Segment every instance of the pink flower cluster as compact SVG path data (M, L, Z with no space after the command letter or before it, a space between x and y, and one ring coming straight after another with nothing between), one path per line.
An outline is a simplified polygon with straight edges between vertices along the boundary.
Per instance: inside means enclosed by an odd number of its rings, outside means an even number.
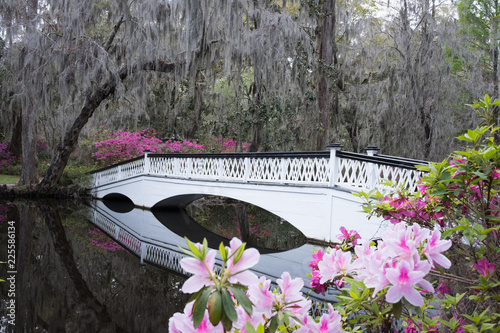
M443 211L435 211L433 203L436 203L437 198L427 195L423 197L411 200L404 197L400 198L396 198L385 196L383 203L388 204L390 208L384 218L394 224L399 223L405 220L416 220L425 221L432 220L443 226L445 226L443 220L445 215ZM418 185L422 190L422 185Z
M12 153L7 150L7 144L0 144L0 168L3 167L11 165L16 159L16 158Z
M91 244L100 248L113 252L117 250L124 250L122 249L124 248L114 241L113 241L105 234L100 230L96 228L93 229L89 231L93 238L91 242Z
M109 139L95 143L96 152L91 155L98 161L104 162L108 165L116 163L142 155L146 149L155 152L159 150L159 145L162 141L153 136L149 137L147 134L150 129L146 129L139 132L132 132L118 131L113 133L113 137Z
M181 141L168 140L161 147L161 151L167 153L172 153L176 152L185 153L199 153L204 151L204 145L198 144L195 142L191 142L187 140Z
M230 283L240 283L248 286L247 295L253 304L252 315L248 314L239 303L236 307L237 321L233 322L233 327L230 332L247 333L246 325L248 321L255 329L260 325L265 326L274 315L286 312L291 313L290 327L300 325L296 332L304 333L321 332L342 332L340 314L329 305L329 311L322 316L318 323L308 314L311 307L311 301L306 299L301 291L304 285L303 279L298 278L292 279L288 272L284 272L276 282L280 290L271 290L271 281L263 277L259 278L248 270L258 262L260 255L258 251L254 249L245 250L238 261L233 265L231 254L238 250L242 243L239 239L233 238L230 243L227 266L223 277L217 277L214 267L216 251L209 249L203 261L193 258L183 258L180 263L182 268L193 275L184 283L182 290L186 293L193 293L205 286L212 286L220 279L225 279L228 273ZM176 313L169 321L169 332L174 333L205 332L225 332L221 322L215 326L209 321L209 314L207 309L199 327L195 328L192 321L193 311L193 301L186 305L183 313ZM202 250L201 244L194 244L198 249ZM236 304L234 297L232 302Z
M345 252L339 249L333 249L323 255L319 251L313 255L313 259L310 264L313 269L313 282L312 287L321 292L335 281L340 280L344 277L350 277L363 282L366 287L373 288L373 298L382 290L386 290L385 300L390 303L397 303L403 298L415 306L422 306L424 302L420 291L434 292L433 285L424 278L436 264L446 268L451 267L451 262L443 254L451 245L451 241L441 239L441 232L436 229L432 231L417 225L407 226L403 224L396 224L382 234L382 238L375 247L367 243L355 247L355 257L349 252Z

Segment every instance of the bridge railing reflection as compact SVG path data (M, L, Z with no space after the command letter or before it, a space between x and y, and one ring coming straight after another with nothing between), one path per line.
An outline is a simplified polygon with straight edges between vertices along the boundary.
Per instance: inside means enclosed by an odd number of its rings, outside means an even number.
M135 220L135 226L128 223L126 217L121 221L114 218L116 214L111 211L100 201L91 204L93 211L93 217L91 222L124 248L138 256L141 264L152 264L164 268L182 275L188 276L188 274L181 266L179 261L186 256L178 247L181 243L185 244L184 238L179 237L164 239L169 232L155 232L163 239L159 241L152 237L151 233L155 231L150 226L146 226L141 231L141 227L147 224L155 224L154 221L147 221L148 217L141 221L137 221L139 216L133 213L141 210L134 210L129 218ZM254 272L259 276L263 275L272 280L273 289L277 287L276 280L281 275L282 271L278 268L279 273L276 268L286 266L294 277L301 275L297 273L298 266L292 269L296 262L292 263L286 259L287 255L281 256L276 256L266 257L261 255L262 266L259 262ZM337 298L332 294L328 294L324 297L320 295L310 295L313 305L312 311L316 313L321 312L328 308L323 304L326 302L335 302ZM310 292L309 282L304 273L302 277L304 281L305 285L302 291L306 293ZM215 271L220 273L222 260L216 256ZM301 270L308 271L307 262L302 262ZM275 260L285 260L283 264L276 263ZM270 269L274 269L276 272L266 272ZM297 257L296 253L289 256ZM120 214L121 217L127 214ZM306 251L309 253L309 246Z

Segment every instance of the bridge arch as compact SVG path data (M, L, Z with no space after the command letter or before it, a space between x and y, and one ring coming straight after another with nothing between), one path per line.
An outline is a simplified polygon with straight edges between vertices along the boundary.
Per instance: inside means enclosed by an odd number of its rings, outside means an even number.
M212 195L228 197L253 204L283 218L309 238L331 242L336 240L339 227L358 230L364 239L378 238L383 230L380 226L381 219L367 220L366 214L360 212L361 199L352 196L351 191L378 189L384 190L384 185L378 185L381 179L393 180L411 190L415 190L415 184L421 173L413 165L427 162L375 154L376 150L367 151L367 155L340 151L340 145L330 145L330 151L316 152L208 154L146 154L141 158L137 158L102 169L94 174L94 185L91 191L93 197L100 198L113 193L120 193L131 199L136 206L147 208L184 204L205 195Z

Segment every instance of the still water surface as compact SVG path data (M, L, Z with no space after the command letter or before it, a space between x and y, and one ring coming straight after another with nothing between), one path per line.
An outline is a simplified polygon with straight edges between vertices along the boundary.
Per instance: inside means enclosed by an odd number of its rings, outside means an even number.
M196 222L184 210L156 211L142 210L123 203L96 201L92 203L43 201L19 201L12 203L0 203L0 261L7 261L15 256L15 262L0 264L0 278L8 281L0 283L0 332L167 332L168 319L176 312L182 311L189 296L179 291L186 277L177 263L181 256L178 246L186 247L184 237L198 242L207 237L210 247L217 248L221 241L227 243L231 235L243 235L251 245L263 254L254 272L274 280L287 270L293 277L301 277L308 285L307 268L314 246L303 242L298 232L278 221L275 225L265 222L252 211L248 212L252 223L245 218L247 232L240 230L241 224L232 217L224 217L219 208L212 207L204 214L197 208L189 212L201 222ZM224 223L228 224L224 233L219 230Z

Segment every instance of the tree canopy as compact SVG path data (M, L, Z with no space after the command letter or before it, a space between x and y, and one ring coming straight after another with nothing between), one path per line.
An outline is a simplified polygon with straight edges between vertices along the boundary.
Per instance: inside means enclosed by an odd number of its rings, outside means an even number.
M418 158L439 159L453 146L453 134L475 122L474 114L464 106L488 92L498 76L481 70L484 53L471 47L469 40L474 37L480 43L487 43L471 30L473 20L456 20L457 7L428 0L388 2L382 10L373 2L362 0L246 0L132 1L10 0L0 4L3 53L1 53L2 81L1 89L2 129L6 140L22 136L23 164L23 184L37 183L35 142L40 137L52 147L52 161L41 186L47 188L57 182L81 135L86 136L90 128L130 129L153 127L166 138L189 139L222 135L251 143L254 150L300 150L323 149L328 142L342 142L349 150L360 151L368 145L379 145L384 153ZM481 3L463 0L461 6Z

